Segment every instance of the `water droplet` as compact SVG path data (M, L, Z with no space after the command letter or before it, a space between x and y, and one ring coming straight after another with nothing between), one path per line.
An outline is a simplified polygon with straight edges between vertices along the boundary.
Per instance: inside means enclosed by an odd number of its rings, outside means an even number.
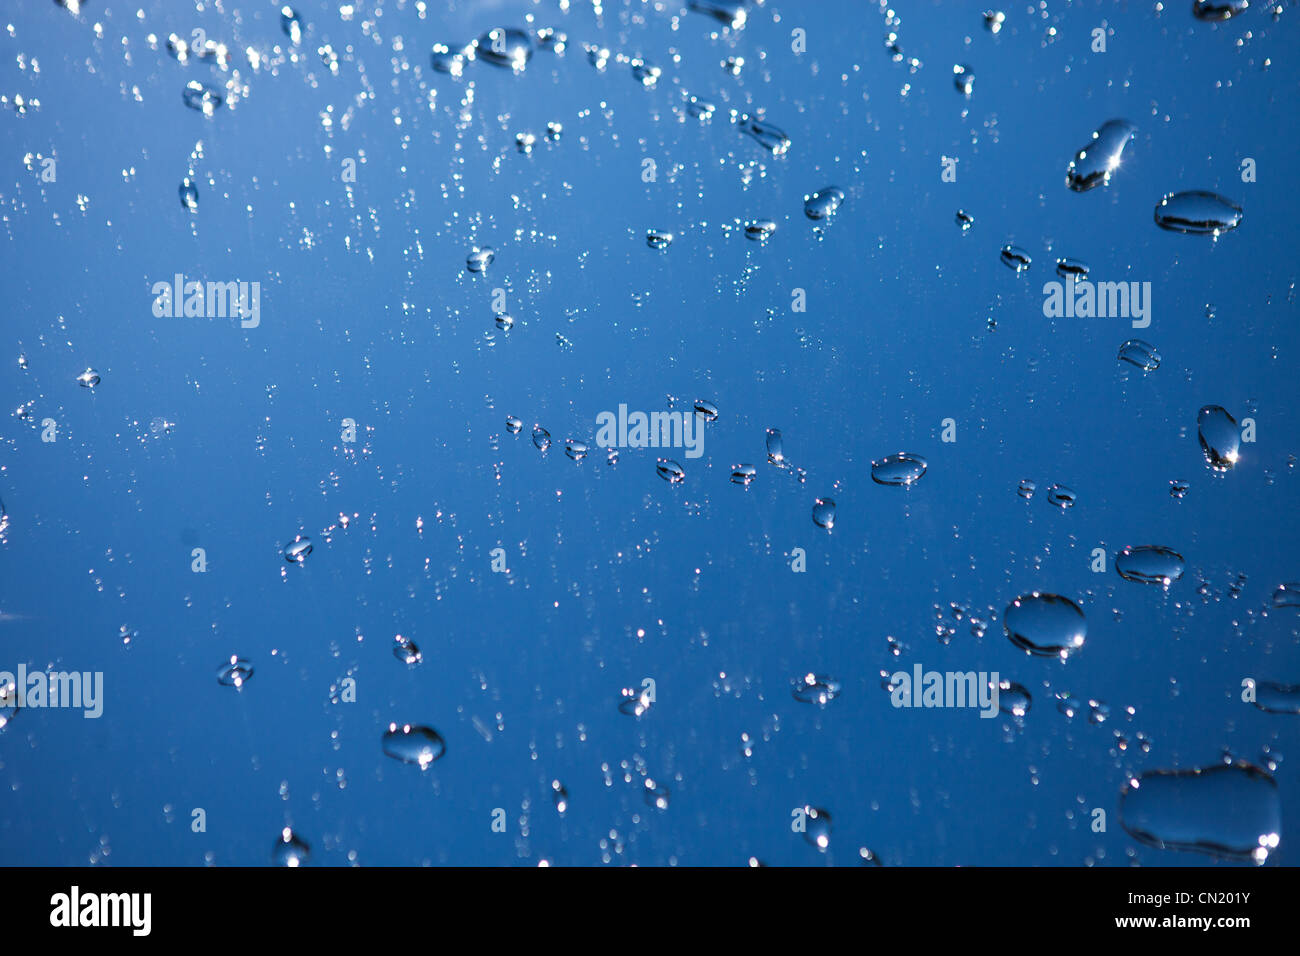
M1193 14L1195 18L1205 21L1224 21L1248 9L1250 0L1195 0L1193 7Z
M1124 342L1120 347L1117 358L1134 365L1146 371L1154 371L1160 366L1161 358L1154 346L1142 340L1132 339Z
M1137 129L1127 121L1115 119L1106 122L1092 134L1092 141L1078 151L1068 166L1066 182L1070 189L1081 192L1109 184L1111 174L1119 167L1125 148L1135 135Z
M524 71L533 53L533 46L530 36L523 31L513 28L493 28L480 36L475 44L476 57L496 66L510 69L517 74Z
M972 95L975 78L974 72L969 65L958 64L953 66L954 85L961 94L967 97Z
M754 241L765 242L773 235L777 228L775 221L766 220L753 220L746 223L744 227L744 233L747 238Z
M1050 504L1062 509L1067 509L1073 507L1077 497L1074 491L1066 486L1058 484L1053 484L1048 490L1047 495L1047 499Z
M182 181L179 188L179 196L182 206L190 212L196 212L198 205L198 192L197 187L189 177L185 177Z
M0 684L0 731L4 730L17 714L19 709L17 685L14 681L10 680Z
M186 106L202 113L207 116L211 116L224 104L224 98L221 92L216 86L196 80L190 80L183 89L183 100Z
M879 867L883 865L878 855L866 847L861 847L858 852L859 858L859 865L864 866L872 866Z
M520 418L513 416L507 416L506 421L507 430L512 434L519 434L524 424Z
M240 688L253 676L254 669L249 661L232 655L218 670L217 678L220 685Z
M88 367L75 379L81 387L94 389L100 382L101 378L98 372L92 368Z
M393 655L400 661L409 665L416 665L422 663L422 654L417 644L410 639L399 634L394 637Z
M975 221L972 215L963 210L959 209L955 215L955 221L963 233L967 232L971 227Z
M1255 706L1261 710L1276 714L1300 714L1300 684L1286 684L1262 680L1256 682L1256 693Z
M1083 610L1069 598L1049 593L1033 592L1018 598L1007 607L1004 616L1004 626L1008 637L1014 645L1033 655L1066 658L1083 647L1087 629Z
M742 29L747 19L746 0L689 0L688 6L689 10L707 15L719 22L734 29Z
M1283 583L1274 592L1272 598L1273 606L1279 608L1300 608L1300 583Z
M1188 234L1208 234L1216 237L1239 226L1243 218L1243 208L1228 200L1211 192L1195 190L1166 195L1155 207L1154 220L1160 228L1170 231Z
M1000 680L998 684L998 692L999 710L1003 713L1018 719L1024 718L1032 707L1032 697L1029 691L1021 684L1007 680Z
M662 73L662 69L640 58L632 58L630 65L633 76L643 87L655 87Z
M284 555L286 562L291 563L302 564L313 549L310 538L302 535L297 535L290 544L284 547Z
M756 466L750 464L737 464L732 467L731 481L734 483L747 486L755 479L757 472Z
M1023 272L1029 268L1032 260L1025 250L1017 246L1007 245L1001 251L1000 256L1002 263L1018 273Z
M824 852L829 846L831 831L831 816L826 810L810 806L804 806L805 816L804 822L805 829L803 836L806 841Z
M1184 558L1173 550L1159 546L1139 546L1125 548L1116 555L1115 568L1118 574L1126 580L1143 583L1158 584L1167 587L1173 582L1180 579L1184 571Z
M721 61L721 66L723 71L733 76L739 76L742 72L744 67L745 61L743 57L735 56L730 56Z
M681 465L674 460L661 458L657 462L657 472L660 477L669 482L675 484L684 481L685 473Z
M639 717L645 714L650 708L653 702L649 686L639 690L631 688L622 688L622 697L618 708L621 713L630 716Z
M1005 13L991 10L984 12L983 17L985 27L990 33L995 34L999 33L1005 20Z
M804 209L806 217L812 220L820 220L833 216L844 201L845 195L839 188L833 186L825 188L805 197Z
M516 134L516 146L518 151L523 154L531 154L536 142L536 135L531 132L520 132Z
M768 428L766 438L766 448L769 462L779 465L783 464L784 460L783 447L783 439L780 430L773 428Z
M575 461L580 461L588 454L588 445L584 442L569 438L566 442L565 452L568 457Z
M671 795L670 789L648 777L644 780L644 798L646 803L655 809L662 811L668 809Z
M1022 499L1028 500L1032 498L1036 491L1036 483L1029 479L1024 479L1018 484L1017 493Z
M503 312L497 312L494 317L495 324L501 331L509 331L513 326L515 321L512 316Z
M449 45L441 43L434 43L431 52L431 64L434 70L455 77L462 76L466 65L473 52L473 45L469 44L457 49L452 49Z
M1171 497L1179 499L1184 497L1189 488L1189 482L1185 480L1176 479L1170 481L1170 493Z
M1063 278L1069 278L1082 279L1087 277L1089 273L1088 265L1079 260L1066 257L1056 259L1056 273Z
M548 430L538 424L534 428L532 436L533 443L538 450L545 452L549 449L552 440L551 435Z
M557 778L551 782L552 799L559 814L563 815L567 812L569 800L568 791Z
M298 867L306 864L310 855L310 848L308 844L292 832L291 828L285 827L282 831L273 848L271 856L273 864L277 866Z
M842 684L831 677L809 673L793 681L793 695L796 700L805 703L824 705L839 696L842 691Z
M281 24L283 32L288 36L294 44L301 43L303 24L299 13L287 4L281 7Z
M694 401L694 410L696 414L702 416L705 421L710 423L715 422L718 418L719 410L716 404L711 401L700 399Z
M791 144L791 140L785 132L774 125L745 114L740 117L738 124L740 131L754 139L775 155L782 155L787 152Z
M670 246L674 239L674 234L670 231L654 229L647 230L646 238L647 244L650 248L658 250L665 250Z
M1208 465L1217 472L1224 472L1232 469L1239 460L1240 444L1240 433L1236 420L1221 406L1205 406L1198 412L1198 434L1201 447Z
M426 726L390 723L382 738L382 747L384 754L405 763L417 765L423 770L445 754L445 742L435 730Z
M892 486L909 486L919 480L927 471L927 462L922 456L905 453L896 453L871 463L872 480L878 484Z
M1125 830L1142 843L1160 849L1190 850L1218 857L1249 859L1262 864L1281 841L1281 807L1276 783L1270 774L1252 765L1241 762L1185 771L1164 770L1147 772L1129 781L1120 794L1120 817Z
M703 123L712 120L717 107L711 102L701 99L694 95L687 95L686 102L687 114Z
M490 247L475 248L468 255L466 261L468 270L472 273L482 273L491 265L495 258L495 251Z
M834 500L830 498L816 498L811 517L816 525L830 531L834 526L836 506Z

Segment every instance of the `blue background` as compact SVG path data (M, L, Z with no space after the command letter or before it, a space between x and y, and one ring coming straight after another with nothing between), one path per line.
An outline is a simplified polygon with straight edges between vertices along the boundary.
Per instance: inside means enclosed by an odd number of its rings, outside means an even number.
M414 2L300 3L307 36L295 50L272 3L88 2L78 16L46 0L20 0L0 14L0 283L6 291L0 365L2 401L31 413L0 418L0 493L11 521L0 550L0 665L105 672L104 717L66 710L21 711L0 735L0 861L10 864L265 864L282 826L311 844L311 864L851 864L865 845L887 864L1207 864L1209 857L1143 848L1118 825L1117 794L1131 774L1280 752L1284 864L1300 820L1298 720L1240 702L1243 677L1300 683L1297 612L1269 606L1274 587L1300 576L1296 518L1296 119L1300 10L1257 7L1222 25L1193 20L1188 3L1013 5L994 36L974 3L901 3L896 27L872 3L767 1L735 32L676 2ZM699 397L722 411L680 487L656 477L654 448L566 459L565 438L593 442L601 410L687 408ZM895 710L879 675L919 662L929 669L998 671L1034 693L1023 730L961 710ZM1044 318L1042 289L1057 255L1083 259L1097 279L1152 282L1154 322ZM1004 637L1002 609L1035 588L1071 596L1088 614L1088 644L1068 662L1025 657ZM197 279L261 281L261 326L153 317L151 287L178 272ZM429 68L432 43L462 44L496 25L564 30L565 51L538 49L521 76L477 61L458 79ZM1159 231L1151 213L1162 194L1214 189L1245 207L1244 225L1218 240ZM1112 116L1139 127L1110 186L1078 195L1063 185L1070 155ZM1166 592L1089 570L1093 549L1160 543L1185 555L1188 572ZM1257 421L1258 439L1227 476L1211 475L1197 445L1196 410L1211 403ZM383 756L379 737L390 721L432 725L448 751L427 773ZM200 28L232 48L229 70L168 56L164 38ZM910 490L873 485L869 462L900 449L926 456L930 471ZM790 152L776 157L732 126L728 111L758 112L792 137ZM187 80L233 84L240 93L208 119L180 102ZM822 710L792 699L791 680L812 670L841 680L845 692ZM824 807L834 826L827 854L790 831L792 808ZM642 88L624 61L593 69L584 41L663 67L657 86ZM803 217L803 196L833 183L848 199L824 231ZM654 678L658 702L640 720L619 713L620 689ZM1128 337L1152 341L1164 363L1148 375L1115 359ZM805 482L764 462L765 428L778 427ZM1058 713L1054 693L1109 703L1105 725ZM257 668L242 692L217 684L216 667L235 653ZM280 548L301 532L316 548L301 568L285 564ZM409 669L390 653L397 632L418 642L424 663ZM991 623L982 639L951 619L951 601ZM1020 277L997 260L1010 241L1034 257ZM731 227L758 217L779 225L765 245ZM832 533L809 519L815 497L839 503ZM673 791L667 811L645 805L645 774ZM684 114L686 92L718 104L709 124ZM486 275L464 269L475 243L497 250ZM187 174L200 188L198 212L183 210L175 190ZM882 39L891 28L920 69L891 61ZM496 287L517 324L504 336L492 323ZM1044 500L1053 481L1079 494L1067 512ZM976 71L969 101L953 88L954 62ZM677 234L667 253L645 247L651 226ZM728 481L738 461L760 467L749 489ZM358 701L332 704L331 688L350 675ZM545 456L528 439L537 422L556 439ZM563 818L550 802L555 777L571 794ZM314 51L326 42L341 56L335 77ZM89 365L104 377L92 392L73 381ZM941 156L958 157L956 183L941 181ZM41 182L39 158L53 156L58 181ZM948 645L935 638L940 615L958 628ZM355 446L339 440L347 417L361 426ZM539 135L531 155L515 149L519 131ZM1089 829L1093 807L1109 813L1107 833ZM206 549L208 573L190 571L194 546ZM1241 182L1242 158L1256 160L1258 182ZM746 59L738 78L719 66L729 54ZM490 571L499 546L511 572Z

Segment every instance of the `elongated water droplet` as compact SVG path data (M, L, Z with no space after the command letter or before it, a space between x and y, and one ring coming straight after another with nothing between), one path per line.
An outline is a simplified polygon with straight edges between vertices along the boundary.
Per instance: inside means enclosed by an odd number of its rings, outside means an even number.
M1224 858L1253 860L1261 865L1281 841L1281 808L1277 785L1272 776L1258 767L1242 762L1184 771L1166 770L1150 771L1130 780L1120 793L1121 824L1137 840L1155 848L1193 851Z
M834 500L830 498L816 498L811 517L816 525L827 530L832 530L835 521L836 505Z
M778 127L772 124L746 114L740 117L738 124L740 131L754 139L775 155L783 155L789 150L791 143L789 136Z
M668 808L672 792L665 786L648 777L644 780L644 798L646 803L653 808L662 811Z
M716 105L710 101L704 100L695 95L687 95L686 102L686 108L688 115L702 123L711 121L716 111Z
M650 248L658 250L665 250L670 246L674 239L674 234L670 231L654 229L647 230L646 238L647 244Z
M1028 253L1020 247L1012 245L1006 245L1001 251L1000 256L1002 263L1017 273L1023 272L1029 268L1032 261Z
M1193 14L1195 18L1205 21L1224 21L1238 14L1243 12L1249 8L1249 0L1195 0L1193 7Z
M1184 561L1183 556L1172 550L1161 546L1137 546L1124 548L1115 558L1115 568L1118 574L1126 580L1143 583L1158 584L1167 588L1171 583L1180 579L1184 571Z
M1127 362L1146 371L1154 371L1159 367L1161 359L1154 346L1142 340L1132 339L1124 342L1121 346L1117 355L1118 360Z
M1036 491L1036 483L1029 479L1023 479L1019 484L1017 490L1017 494L1023 499L1027 500L1032 499Z
M1077 497L1074 491L1066 486L1058 484L1054 484L1048 489L1047 496L1048 502L1054 506L1063 509L1067 509L1073 507L1076 501Z
M750 464L737 464L732 467L731 481L734 483L747 486L755 479L757 472L756 466Z
M1256 707L1270 713L1291 715L1300 714L1300 684L1285 684L1266 680L1256 681L1254 703Z
M923 477L927 469L927 462L922 456L905 453L897 453L872 462L871 471L872 480L878 484L892 486L909 486Z
M1154 220L1161 229L1186 234L1207 234L1216 237L1239 226L1243 218L1243 211L1240 206L1212 192L1196 190L1166 195L1155 207Z
M393 655L400 661L409 665L416 665L422 663L422 654L417 644L410 639L399 634L394 637Z
M77 376L76 380L81 387L92 389L100 383L101 377L95 369L87 367L81 374Z
M179 189L179 196L182 206L189 211L193 212L197 211L198 203L198 188L188 176L182 180Z
M694 401L694 411L697 415L702 416L705 422L711 423L717 421L719 413L717 405L711 401L700 399Z
M1004 616L1004 626L1009 639L1016 646L1033 655L1065 658L1079 650L1083 646L1087 630L1085 617L1081 608L1069 598L1049 593L1033 592L1018 598L1007 607Z
M190 80L183 89L183 100L188 107L209 116L213 115L224 103L224 98L220 90L213 85L195 80Z
M783 464L784 460L783 447L783 439L780 430L773 428L768 428L766 438L766 448L769 462L779 465Z
M633 58L630 65L633 76L643 87L655 87L662 73L661 68L640 58Z
M1275 590L1272 597L1273 606L1279 608L1300 608L1300 582L1294 583L1284 583Z
M750 221L745 224L744 231L746 238L754 241L765 242L773 235L777 228L775 221L763 219Z
M281 9L281 24L283 32L289 37L292 43L296 44L300 43L302 38L303 24L301 17L298 12L288 5L284 5Z
M1221 406L1205 406L1198 412L1198 438L1207 463L1217 472L1224 472L1233 468L1239 459L1241 435L1236 420Z
M1001 712L1018 719L1024 718L1032 707L1032 697L1029 691L1021 684L1007 680L1000 680L998 684L998 705Z
M565 454L574 461L579 461L586 457L588 450L588 445L584 442L573 439L566 440Z
M1170 480L1170 494L1172 498L1180 499L1184 497L1190 486L1189 481L1178 479Z
M569 801L568 791L563 785L560 780L556 779L551 781L551 787L552 799L556 808L558 813L562 816L567 812Z
M964 210L959 209L955 215L955 221L963 233L968 232L975 220L973 216Z
M1099 186L1108 185L1112 174L1120 165L1125 148L1134 137L1136 128L1125 120L1114 119L1106 122L1092 134L1092 141L1078 151L1068 165L1066 181L1069 188L1078 192L1084 192Z
M688 9L711 17L723 25L736 29L742 29L747 19L747 5L746 0L689 0Z
M684 481L685 473L681 465L676 461L669 459L659 458L657 465L657 473L660 477L669 482L675 484Z
M1079 260L1070 258L1057 258L1056 263L1056 273L1063 278L1073 277L1077 280L1086 278L1089 273L1088 265Z
M539 425L535 425L532 436L533 443L537 449L543 452L548 450L552 440L551 435L548 430Z
M953 66L954 85L959 92L966 97L970 97L973 92L973 86L975 79L974 73L969 65L958 64Z
M831 836L831 816L827 810L810 806L805 806L804 823L805 827L804 836L805 841L822 851L828 849Z
M382 746L384 754L405 763L419 766L422 770L444 755L446 747L443 738L434 730L427 726L391 723L382 738Z
M431 64L434 70L455 77L463 76L464 69L473 53L473 45L469 44L455 49L445 43L436 43L432 46L431 55Z

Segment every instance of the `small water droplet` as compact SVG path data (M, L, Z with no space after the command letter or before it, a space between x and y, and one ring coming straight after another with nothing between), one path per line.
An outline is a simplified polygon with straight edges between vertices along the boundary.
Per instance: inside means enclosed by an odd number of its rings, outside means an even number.
M1143 583L1158 584L1167 588L1171 583L1180 579L1184 571L1184 561L1183 556L1172 550L1161 546L1138 546L1125 548L1116 555L1115 568L1118 574L1126 580Z
M1024 479L1018 484L1017 493L1022 499L1028 500L1032 498L1036 491L1036 483L1029 479Z
M286 545L283 552L286 562L291 563L302 564L313 549L310 538L302 535L297 535L290 544Z
M955 221L963 233L967 233L975 221L973 216L964 210L959 209L955 215Z
M446 749L444 740L436 731L427 726L390 723L382 738L382 747L384 754L405 763L419 766L422 770L444 755Z
M1048 502L1056 507L1063 509L1067 509L1073 507L1076 501L1077 497L1074 491L1066 486L1058 484L1054 484L1048 489L1047 497Z
M490 247L475 247L468 255L466 261L468 271L472 273L482 273L491 265L495 258L495 251Z
M1006 245L1001 251L1000 256L1002 263L1017 273L1025 272L1030 266L1032 261L1028 253L1020 247L1012 245Z
M766 448L769 462L779 465L783 464L784 460L783 447L783 439L780 430L773 428L768 428L766 438Z
M1142 340L1136 339L1131 339L1124 342L1121 346L1117 355L1118 360L1127 362L1140 368L1144 371L1154 371L1159 367L1161 360L1160 356L1153 345Z
M306 864L310 855L310 847L306 842L293 833L290 828L285 827L273 847L271 856L273 864L277 866L294 867L299 867Z
M182 181L179 188L179 196L182 206L189 211L193 212L197 211L198 203L198 191L197 187L189 177L185 177Z
M552 440L551 435L546 429L539 425L535 425L532 435L533 444L539 451L546 452L549 448Z
M409 665L416 665L422 663L422 654L417 644L410 639L399 634L394 637L393 655L400 661Z
M658 250L666 250L671 244L675 238L673 233L669 231L656 229L648 229L646 235L646 240L648 247Z
M206 116L211 116L224 104L224 97L219 89L214 85L191 79L183 88L183 100L186 106L202 113Z
M253 676L254 669L249 661L232 655L218 670L217 675L218 683L225 686L240 688Z
M910 486L924 476L928 466L926 461L922 456L905 453L897 453L872 462L871 469L872 480L878 484L890 486Z
M840 695L842 691L842 683L828 676L809 673L793 681L792 693L796 700L805 703L811 703L823 706Z
M566 442L565 452L568 457L575 461L580 461L588 454L588 445L584 442L569 438Z
M747 238L754 241L765 242L775 233L777 226L773 220L753 220L746 223L744 227L744 233Z
M732 466L731 480L733 483L747 486L755 479L757 472L756 466L750 464L737 464Z
M84 388L94 388L100 383L101 378L98 372L92 368L87 367L75 380Z
M954 85L959 92L966 97L970 97L973 92L973 86L975 79L975 74L970 66L962 64L958 64L953 66Z
M805 830L803 834L805 841L822 851L826 850L829 846L831 834L831 816L826 810L810 806L804 806L805 816L804 820Z
M816 525L827 530L831 530L834 524L836 511L835 501L831 498L816 498L811 517Z
M675 484L684 481L685 473L681 465L676 461L669 459L659 458L657 465L657 473L660 477L669 482Z
M821 220L833 216L844 201L845 195L838 187L830 186L805 197L804 209L806 217L811 220Z
M1086 278L1089 273L1088 265L1079 260L1066 257L1056 259L1056 273L1063 278L1073 277L1077 280Z

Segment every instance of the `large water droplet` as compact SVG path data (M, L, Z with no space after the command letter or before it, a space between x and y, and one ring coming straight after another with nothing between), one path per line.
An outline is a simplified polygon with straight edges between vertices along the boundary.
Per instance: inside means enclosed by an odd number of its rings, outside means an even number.
M919 480L927 471L927 462L922 456L905 453L897 453L873 462L871 468L872 478L877 484L893 486L908 486Z
M1033 655L1065 658L1083 647L1087 629L1084 614L1080 607L1068 598L1051 593L1033 592L1018 598L1007 607L1003 617L1006 634L1014 645Z
M1239 460L1240 442L1241 435L1236 420L1221 406L1205 406L1198 412L1198 434L1201 447L1207 462L1215 471L1223 472L1232 469Z
M475 247L467 256L466 262L468 271L472 273L482 273L491 265L495 257L495 251L490 247Z
M1195 0L1193 7L1193 14L1195 18L1205 21L1223 21L1243 12L1249 8L1249 0Z
M754 480L757 474L757 469L753 464L735 464L732 469L731 480L734 483L747 486Z
M1262 680L1256 682L1255 690L1256 696L1254 703L1256 707L1267 712L1277 714L1300 714L1300 684L1287 684Z
M765 148L777 155L781 155L787 152L791 144L789 136L782 130L774 125L745 114L740 117L738 125L741 132L753 138Z
M800 702L824 705L839 696L842 691L842 683L828 676L809 673L793 681L792 692L795 699Z
M1130 363L1146 371L1153 371L1159 367L1161 359L1154 346L1142 340L1132 339L1124 342L1120 347L1117 358L1122 361Z
M1300 608L1300 581L1291 583L1284 583L1275 590L1272 597L1273 606L1279 608Z
M1181 578L1184 571L1184 558L1173 550L1159 546L1137 546L1124 548L1115 558L1115 568L1118 574L1126 580L1144 583L1159 584L1166 587Z
M1020 247L1012 245L1007 245L1001 250L1000 258L1004 265L1019 273L1026 271L1030 267L1032 260L1028 253Z
M533 45L530 36L524 31L513 28L494 28L481 35L475 43L476 56L489 64L510 69L517 74L523 72L533 53Z
M834 500L830 498L816 498L812 513L812 520L820 527L830 531L833 527L835 519L836 505Z
M812 220L820 220L833 216L845 199L845 195L839 188L831 186L818 191L805 198L804 210L807 217Z
M232 655L218 670L217 678L220 685L240 688L253 676L254 669L249 661Z
M533 443L538 450L545 452L549 449L552 439L551 435L548 430L538 424L534 428L532 437Z
M1100 185L1108 185L1111 175L1120 165L1124 149L1134 136L1136 128L1125 120L1114 119L1106 122L1092 134L1092 141L1080 149L1068 165L1066 182L1070 189L1080 192L1087 191Z
M1077 499L1076 493L1068 487L1060 484L1054 484L1047 490L1047 501L1054 506L1063 509L1067 509L1073 507Z
M216 86L196 80L190 80L183 89L183 100L187 106L202 113L207 116L213 115L215 111L223 105L224 98L221 92Z
M313 549L310 538L302 535L297 535L291 543L285 546L283 554L287 563L302 564Z
M1164 770L1147 772L1129 781L1120 794L1120 818L1125 829L1140 842L1161 849L1188 850L1225 858L1250 859L1262 864L1281 841L1281 809L1277 786L1272 776L1254 765L1241 762L1185 771Z
M435 730L426 726L390 723L382 738L383 753L404 763L418 765L422 770L445 754L445 742Z
M685 473L681 465L676 461L669 459L659 458L657 465L657 473L660 477L669 482L675 484L684 481Z
M305 865L310 855L310 846L289 828L285 827L273 847L271 856L273 864L277 866L298 867Z
M1195 190L1166 195L1155 207L1154 218L1157 225L1168 231L1190 234L1209 234L1216 237L1239 226L1243 218L1243 208L1212 192Z

